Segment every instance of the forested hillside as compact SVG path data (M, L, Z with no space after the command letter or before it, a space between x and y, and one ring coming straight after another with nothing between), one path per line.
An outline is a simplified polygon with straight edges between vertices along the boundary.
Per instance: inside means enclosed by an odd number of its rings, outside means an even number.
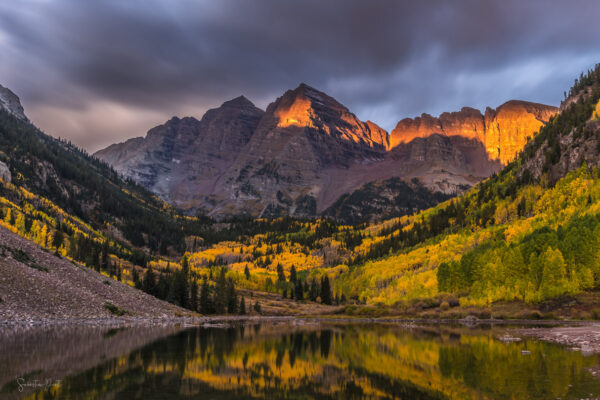
M372 303L380 302L390 304L411 298L435 296L443 292L458 294L463 303L485 304L498 300L519 300L535 302L568 293L572 294L597 287L600 276L600 249L598 239L600 215L600 187L598 161L600 131L595 111L600 97L600 67L579 78L564 103L562 112L553 118L526 147L520 157L497 175L483 182L463 196L414 216L401 219L379 232L385 234L359 256L361 264L340 281L340 285L351 295Z
M327 304L365 304L399 307L407 302L435 298L438 305L485 305L501 300L534 303L598 288L600 280L600 125L598 118L600 94L600 66L577 80L556 116L530 141L517 159L498 173L461 196L415 214L375 224L342 225L328 219L299 219L291 218L222 220L185 217L129 180L124 182L111 168L65 142L51 139L29 124L0 111L0 160L9 165L13 181L0 184L0 224L58 254L89 266L171 302L205 313L233 313L249 311L254 305L240 295L239 290L272 292L296 301L312 301ZM378 204L384 207L411 207L390 196ZM345 205L351 210L353 202L362 200L349 198ZM394 184L385 188L393 195Z
M166 254L169 247L173 247L180 252L185 250L182 246L185 233L193 228L183 219L179 219L174 210L149 192L132 182L121 179L116 172L106 165L67 142L57 140L44 134L28 122L18 119L4 110L0 110L0 159L8 165L13 175L13 183L19 187L46 198L71 215L77 217L96 228L105 228L111 226L118 231L121 236L135 246L146 247L151 251Z
M463 304L485 305L498 300L518 300L531 303L596 288L600 279L600 201L599 159L600 131L596 111L600 97L600 67L579 78L563 104L562 112L553 118L527 146L518 159L500 172L462 196L420 213L375 225L339 226L328 220L298 223L295 233L273 231L237 242L224 242L192 255L190 261L199 266L227 264L241 285L290 294L298 279L304 284L306 297L314 283L326 276L332 281L333 296L371 304L399 304L411 299L439 297L449 293Z
M186 250L235 237L244 232L261 228L244 221L217 226L212 220L187 217L130 180L124 180L110 167L66 142L49 137L28 122L0 109L0 160L11 172L0 181L0 225L46 249L52 250L57 256L79 262L115 279L124 281L157 297L194 310L199 310L197 299L199 295L197 279L179 261ZM240 302L231 281L227 281L227 291L224 300L237 303L233 309L237 311ZM215 275L211 289L211 298L215 296L216 286L222 283ZM18 252L12 256L26 261L27 254ZM224 312L218 306L215 312Z

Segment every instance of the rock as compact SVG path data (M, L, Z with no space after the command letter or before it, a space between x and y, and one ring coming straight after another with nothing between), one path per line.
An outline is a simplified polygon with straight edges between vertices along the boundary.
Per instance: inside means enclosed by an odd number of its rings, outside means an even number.
M1 161L0 162L0 179L4 180L6 182L11 182L12 176L9 168L8 165Z
M519 342L523 339L516 337L514 337L508 334L506 334L503 336L498 338L498 340L508 343L513 342Z
M0 86L0 108L7 111L12 114L19 119L25 121L29 121L25 115L24 110L21 104L18 96L14 94L11 90L1 85Z
M465 138L479 140L484 146L490 159L499 161L505 165L514 159L523 148L529 138L554 115L558 112L558 108L541 104L523 101L511 100L495 109L487 108L483 116L479 110L466 107L462 108L460 112L444 113L438 118L425 114L413 119L407 118L400 121L391 133L390 142L390 147L393 148L403 143L407 143L419 137L426 137L435 134L440 134L448 136L461 136Z
M464 325L470 327L476 326L479 322L479 319L476 317L472 315L469 315L464 318L462 318L459 322Z

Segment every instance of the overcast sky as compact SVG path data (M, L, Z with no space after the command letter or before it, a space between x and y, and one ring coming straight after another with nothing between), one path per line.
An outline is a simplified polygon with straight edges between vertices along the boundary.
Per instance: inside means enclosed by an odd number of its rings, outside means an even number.
M435 115L469 106L481 109L497 106L512 98L558 105L574 78L600 61L600 1L529 1L523 0L473 1L283 0L16 0L0 2L0 83L19 95L29 118L47 133L69 139L92 152L112 143L140 135L174 115L201 117L206 110L242 93L262 109L285 91L304 82L335 97L363 120L370 119L390 131L400 119L426 112Z

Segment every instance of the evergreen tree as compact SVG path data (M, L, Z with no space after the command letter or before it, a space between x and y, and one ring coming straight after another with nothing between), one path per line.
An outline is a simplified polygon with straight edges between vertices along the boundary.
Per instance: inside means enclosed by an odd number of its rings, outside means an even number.
M237 312L238 302L237 295L234 282L233 279L229 278L227 282L227 304L228 302L227 310L229 314L236 314Z
M191 279L190 288L190 309L196 312L198 311L198 287L197 280L194 278Z
M68 253L67 251L68 256L74 259L77 259L77 255L78 251L77 247L78 245L77 239L75 235L71 235L69 238L68 245Z
M296 281L295 290L295 296L294 296L297 301L301 301L304 299L303 288L302 282L299 280Z
M518 202L517 209L517 213L519 217L525 216L526 214L527 207L527 203L524 195L519 203Z
M332 303L332 296L329 279L327 275L326 275L322 278L321 283L321 302L324 304L331 305Z
M55 249L59 249L60 247L63 243L64 239L64 235L62 231L58 230L57 230L53 238L52 245Z
M250 271L248 265L246 265L244 271L245 276L247 280L250 280Z
M140 289L142 289L142 284L139 278L139 276L137 270L135 266L133 266L132 269L132 280L135 288Z
M100 269L100 262L99 251L94 247L91 253L91 261L90 263L93 268L97 271L101 270Z
M310 288L309 291L309 299L314 302L316 301L319 296L319 290L318 285L315 278L311 282Z
M296 269L294 265L291 266L289 281L295 284L297 280L297 274Z
M285 275L283 268L283 266L279 263L278 262L277 267L278 281L283 282L286 280Z
M31 229L33 222L33 221L28 215L25 219L24 224L24 229L25 233L29 233ZM58 228L57 231L59 230Z
M189 300L187 278L182 270L178 270L173 273L172 274L168 298L167 296L167 300L172 303L180 306L186 308L189 306Z
M187 277L189 270L189 259L187 254L183 256L181 260L181 267L183 272Z
M210 289L208 281L206 277L204 277L201 288L200 295L200 313L205 314L209 314L213 311L210 303Z
M261 307L257 300L254 305L254 310L255 312L260 314L261 312Z
M169 282L166 276L166 274L162 273L160 274L159 275L158 280L155 291L156 292L155 296L159 298L164 300L167 298L169 290Z
M105 240L103 243L100 263L100 267L104 269L107 269L108 265L108 257L109 249L108 240Z
M246 315L246 309L245 300L244 296L241 296L239 307L239 309L238 311L240 315Z
M216 286L214 294L214 298L213 302L216 314L225 314L227 310L228 306L228 289L226 275L226 268L224 267L220 269L220 272L216 282Z
M143 281L142 288L143 291L154 296L155 292L156 279L152 268L150 266L146 271Z

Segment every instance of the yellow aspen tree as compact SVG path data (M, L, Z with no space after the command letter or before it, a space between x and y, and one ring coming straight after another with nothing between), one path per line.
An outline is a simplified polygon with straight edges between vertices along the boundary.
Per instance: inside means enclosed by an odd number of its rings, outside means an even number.
M40 245L45 247L47 243L47 239L48 231L46 225L44 225L39 229L38 239L36 242Z
M25 218L24 214L20 213L17 213L17 215L15 219L15 226L20 233L25 233Z

